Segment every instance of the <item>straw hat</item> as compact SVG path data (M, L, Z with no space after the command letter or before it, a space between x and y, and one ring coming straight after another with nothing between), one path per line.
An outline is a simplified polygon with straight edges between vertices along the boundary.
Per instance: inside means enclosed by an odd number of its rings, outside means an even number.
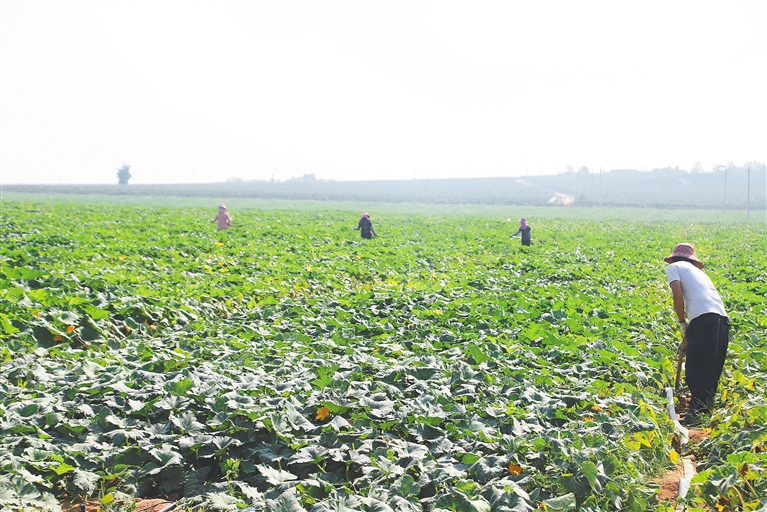
M688 261L700 269L704 268L704 264L696 257L695 252L694 245L690 243L679 243L674 248L671 255L670 255L663 260L668 263L672 263L680 259Z

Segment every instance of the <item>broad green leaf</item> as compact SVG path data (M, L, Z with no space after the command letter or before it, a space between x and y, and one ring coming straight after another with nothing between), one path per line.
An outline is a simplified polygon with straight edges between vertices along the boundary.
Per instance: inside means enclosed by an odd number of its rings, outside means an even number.
M456 492L441 496L436 501L436 507L457 511L474 512L491 512L491 506L488 502L481 498L471 498L460 492Z
M162 449L153 449L149 451L156 461L151 461L142 468L142 473L150 475L154 475L157 474L165 468L171 466L181 464L183 463L183 458L179 453L167 448Z
M302 512L305 510L295 496L293 490L287 490L281 494L277 499L269 499L265 500L265 509L271 512Z
M83 310L95 321L101 320L107 318L109 315L109 311L102 309L92 305L88 304L83 307Z
M69 325L76 325L79 321L80 317L75 312L67 311L62 313L62 314L58 316L58 320L63 323Z
M596 466L593 462L587 460L582 463L581 468L584 475L588 481L592 489L597 489L597 484L598 470Z
M338 405L332 402L326 401L322 401L321 405L328 408L329 412L335 415L345 414L350 408L348 407Z
M75 470L76 469L75 467L65 463L61 463L59 464L50 468L58 475L62 475Z
M418 495L420 492L420 487L411 476L406 474L401 477L394 482L391 487L391 492L395 493L400 496L406 498L412 495Z
M182 396L186 396L186 393L194 386L194 382L187 378L182 379L182 380L166 384L166 389L171 393L175 395Z
M14 334L21 331L13 325L9 319L6 315L0 315L0 325L3 329L6 334Z
M179 416L171 415L171 422L183 432L187 432L194 433L202 431L205 429L205 425L197 421L197 420L193 412L189 411L186 411Z
M32 417L38 413L40 409L39 405L35 403L27 404L22 407L23 408L16 410L20 417L27 418Z
M297 411L293 405L288 403L285 407L286 416L288 420L293 426L295 428L306 431L310 431L317 427L308 420L298 411Z
M24 267L17 268L19 275L24 279L28 280L32 280L36 279L45 275L45 272L36 269L32 269Z
M558 511L568 511L575 510L576 504L576 500L574 494L570 493L558 497L545 500L542 502L545 507L545 510Z
M220 493L208 493L206 496L205 505L212 510L219 511L237 511L245 507L245 504L235 497L219 492Z
M488 360L489 358L481 349L480 347L473 343L470 343L467 348L468 354L475 360L476 364L480 364Z
M299 477L287 471L277 469L264 465L257 465L256 467L261 474L270 484L277 485L288 481L295 480Z
M261 444L255 448L256 451L261 459L270 462L277 462L289 459L294 453L287 447L281 444L276 445L270 444Z
M73 482L75 486L87 493L92 493L95 489L100 477L96 474L91 472L79 470L75 469L73 476Z
M311 384L320 390L322 390L326 387L334 382L334 379L330 376L326 375L311 381Z

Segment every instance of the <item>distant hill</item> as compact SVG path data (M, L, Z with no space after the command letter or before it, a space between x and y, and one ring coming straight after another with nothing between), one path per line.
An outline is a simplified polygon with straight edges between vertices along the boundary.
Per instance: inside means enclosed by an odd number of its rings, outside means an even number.
M617 206L746 209L748 193L748 170L731 166L726 172L691 173L677 169L657 169L651 172L631 170L614 170L600 174L586 171L555 175L496 178L359 181L316 180L312 175L280 182L266 181L236 181L200 184L133 185L5 185L2 190L10 192L94 194L116 195L239 198L266 198L270 199L432 203L445 204L493 204L585 206ZM767 205L767 172L763 164L750 170L750 203L753 210L764 210Z

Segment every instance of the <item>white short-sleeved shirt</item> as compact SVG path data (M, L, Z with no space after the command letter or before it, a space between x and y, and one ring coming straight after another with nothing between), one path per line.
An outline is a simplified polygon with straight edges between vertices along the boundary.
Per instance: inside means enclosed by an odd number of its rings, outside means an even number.
M668 265L666 272L667 280L669 284L674 281L680 281L688 320L692 320L701 315L708 313L714 313L727 317L723 302L709 277L705 273L688 261L679 261Z

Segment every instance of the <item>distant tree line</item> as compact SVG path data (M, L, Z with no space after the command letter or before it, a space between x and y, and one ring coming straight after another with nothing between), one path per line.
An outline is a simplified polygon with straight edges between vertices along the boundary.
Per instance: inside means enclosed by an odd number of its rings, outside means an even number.
M321 180L309 175L281 182L271 181L235 181L199 184L133 185L129 187L114 185L6 185L2 188L9 192L56 193L229 198L261 198L265 199L432 203L437 204L473 204L614 206L746 209L749 197L751 210L765 210L767 203L767 170L763 163L750 163L750 187L748 167L721 166L712 172L689 172L675 168L664 168L646 172L628 169L598 173L583 167L556 175L496 178L359 181L343 181Z

